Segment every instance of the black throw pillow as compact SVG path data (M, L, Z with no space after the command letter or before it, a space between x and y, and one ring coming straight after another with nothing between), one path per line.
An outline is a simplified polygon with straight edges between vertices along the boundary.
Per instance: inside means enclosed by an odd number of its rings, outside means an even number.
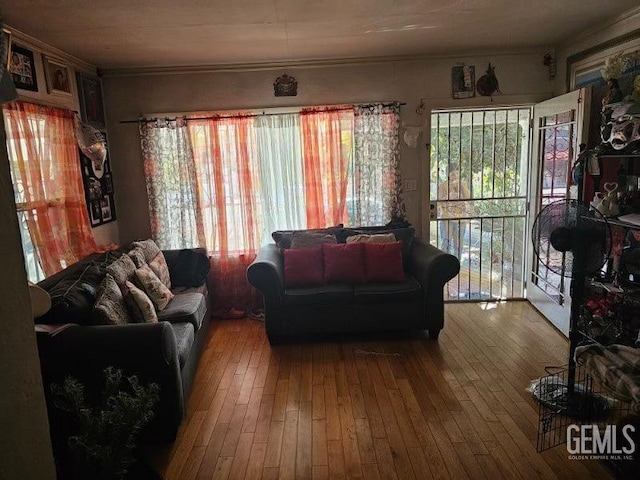
M210 266L209 259L205 254L188 249L185 249L180 251L176 257L168 264L172 287L198 287L205 283L209 272Z

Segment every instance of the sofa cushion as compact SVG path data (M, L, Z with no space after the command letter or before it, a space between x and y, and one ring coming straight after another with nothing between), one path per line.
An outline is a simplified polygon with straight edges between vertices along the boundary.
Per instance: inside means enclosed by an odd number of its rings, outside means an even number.
M286 249L291 248L292 240L294 232L319 232L338 236L337 235L339 231L343 228L343 223L335 226L329 227L322 229L292 230L282 231L276 231L272 233L272 237L277 246L281 249Z
M154 304L150 299L145 292L138 288L131 281L126 281L123 290L123 297L129 313L133 321L139 323L153 323L158 322L158 319Z
M101 325L122 325L130 322L130 318L120 288L113 277L108 273L104 279L99 288L94 307L93 312L94 323Z
M410 255L412 244L415 237L415 229L411 227L401 228L377 227L364 227L355 229L347 228L342 228L337 234L338 243L345 243L349 236L365 234L371 235L374 234L386 234L393 233L397 241L401 241L403 244L402 252L403 260L406 264Z
M284 304L289 306L298 305L296 306L327 305L345 305L353 303L353 286L348 284L333 284L311 287L291 288L285 289L283 299ZM301 317L299 321L304 322L304 318Z
M210 264L209 259L206 254L190 249L183 249L173 255L168 263L172 287L199 287L205 283L210 269Z
M161 251L155 241L151 239L141 241L136 241L132 242L131 247L132 249L139 248L143 251L146 262L148 263Z
M402 246L402 242L395 242L391 243L364 243L364 256L366 276L367 282L402 282L405 278L403 267L401 250Z
M187 322L193 324L196 330L201 327L204 316L207 311L207 307L204 295L200 293L179 293L168 303L167 307L158 313L158 317L159 321L167 321L171 323L182 323Z
M351 235L346 237L346 243L390 243L398 241L393 233L387 233L385 234L381 233L379 234L359 234Z
M357 243L351 244L324 244L322 247L323 259L324 277L325 283L357 283L365 281L364 250L364 244Z
M171 281L168 266L165 258L162 252L159 252L148 264L151 269L158 277L167 288L171 289Z
M136 268L140 268L146 264L146 260L142 249L138 247L139 248L133 248L133 249L129 251L127 255L131 258Z
M174 295L164 284L151 269L148 265L135 270L135 277L142 290L147 294L154 304L157 310L160 311L164 309L174 296Z
M323 257L321 247L316 248L288 249L284 251L284 274L285 286L289 288L294 287L298 287L319 285L323 284Z
M195 330L193 325L188 322L183 322L179 323L173 323L172 326L175 336L179 362L181 369L185 364L191 351L195 336Z
M111 275L118 285L124 285L125 282L133 277L136 267L132 259L127 255L122 255L106 267L106 272Z
M318 247L325 243L332 244L338 243L337 242L335 234L325 233L327 232L302 231L297 231L292 233L291 249L298 249Z
M36 319L36 323L46 323L50 324L65 323L75 323L83 325L92 324L92 312L95 302L98 288L105 275L101 269L94 265L85 265L84 269L79 272L75 272L64 278L47 291L51 299L51 307L48 312Z
M414 300L419 300L423 298L423 294L421 286L414 278L407 276L403 282L379 283L369 283L354 285L354 303L367 304L399 302Z

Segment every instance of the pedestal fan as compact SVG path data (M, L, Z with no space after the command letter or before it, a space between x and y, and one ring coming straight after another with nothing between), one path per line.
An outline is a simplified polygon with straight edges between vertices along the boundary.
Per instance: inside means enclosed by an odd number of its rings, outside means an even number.
M539 213L535 220L532 231L532 238L534 251L541 265L550 271L558 275L571 278L570 289L571 305L569 331L569 355L567 375L567 381L539 381L533 389L533 394L543 405L573 417L581 417L605 409L601 397L592 394L582 386L576 383L576 367L574 354L580 340L580 333L577 326L581 304L584 296L585 278L599 272L608 260L611 249L611 231L606 219L600 212L577 200L561 200L546 205Z

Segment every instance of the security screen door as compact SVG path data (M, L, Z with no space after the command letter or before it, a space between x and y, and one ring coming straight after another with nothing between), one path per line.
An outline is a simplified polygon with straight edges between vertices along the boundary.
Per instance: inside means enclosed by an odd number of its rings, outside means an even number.
M445 300L478 300L524 298L526 245L528 234L526 226L531 107L455 111L433 111L431 117L430 211L430 240L433 245L458 257L461 265L460 274L446 286Z

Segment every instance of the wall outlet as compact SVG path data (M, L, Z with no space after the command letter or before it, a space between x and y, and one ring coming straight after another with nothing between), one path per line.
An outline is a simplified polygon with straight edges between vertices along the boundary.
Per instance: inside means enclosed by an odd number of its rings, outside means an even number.
M429 220L437 220L437 202L434 201L429 203Z
M406 179L404 183L404 190L407 191L416 191L417 189L417 179L413 178L411 179Z

